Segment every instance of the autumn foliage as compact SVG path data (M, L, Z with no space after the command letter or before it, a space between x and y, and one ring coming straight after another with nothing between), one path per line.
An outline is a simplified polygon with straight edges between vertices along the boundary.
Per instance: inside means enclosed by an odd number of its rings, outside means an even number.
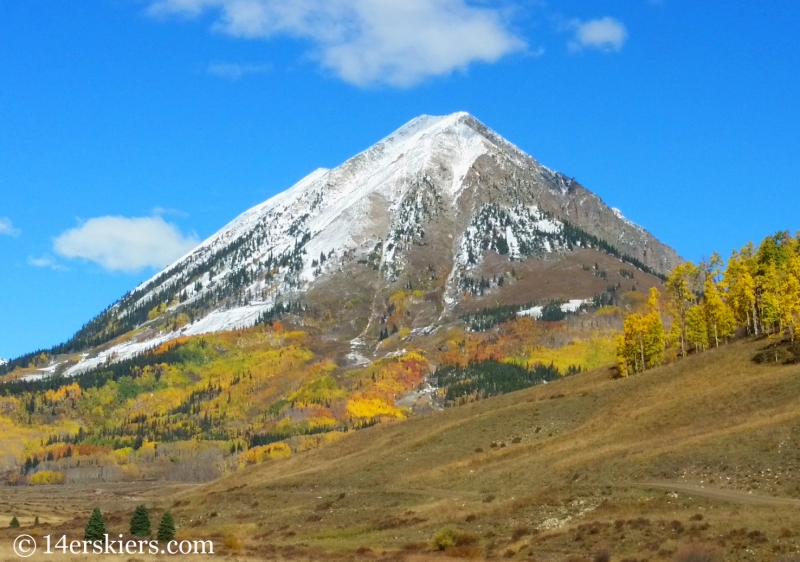
M626 319L624 333L617 338L617 362L619 373L623 376L643 371L661 363L668 348L681 357L725 344L738 333L775 339L785 338L794 343L800 321L800 233L793 237L786 232L765 238L757 249L751 243L732 253L725 268L722 258L717 254L698 266L688 262L676 266L667 278L664 297L651 292L647 315L633 314ZM665 331L661 310L665 312L671 329Z

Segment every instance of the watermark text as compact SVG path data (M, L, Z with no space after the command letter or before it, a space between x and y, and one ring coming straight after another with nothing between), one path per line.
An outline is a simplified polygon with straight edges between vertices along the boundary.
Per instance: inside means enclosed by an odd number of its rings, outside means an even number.
M46 555L62 554L67 555L146 555L214 555L214 543L209 540L173 540L168 542L142 539L125 539L123 535L114 538L106 534L102 540L89 541L85 540L71 540L65 535L59 536L46 535L41 537L38 544L36 539L29 535L22 535L16 538L13 545L14 551L20 558L27 558L31 556L40 548L40 552Z

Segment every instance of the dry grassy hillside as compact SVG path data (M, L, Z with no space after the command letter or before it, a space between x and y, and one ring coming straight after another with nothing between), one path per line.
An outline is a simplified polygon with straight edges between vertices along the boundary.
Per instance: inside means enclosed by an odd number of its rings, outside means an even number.
M173 508L184 534L227 541L237 557L333 559L406 558L410 560L452 555L482 558L501 556L538 560L600 559L605 551L615 560L673 560L684 545L711 544L725 560L777 560L800 550L800 502L769 499L800 497L800 366L755 365L750 360L765 342L741 342L627 379L612 379L608 370L595 370L542 386L405 421L354 432L335 444L255 467L203 487L183 491L160 506Z

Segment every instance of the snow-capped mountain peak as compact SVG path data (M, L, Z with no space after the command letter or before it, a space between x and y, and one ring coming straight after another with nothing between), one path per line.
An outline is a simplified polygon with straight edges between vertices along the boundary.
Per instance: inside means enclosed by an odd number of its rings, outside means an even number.
M546 168L465 112L450 115L418 117L335 169L318 169L285 191L243 213L188 254L140 286L77 334L75 346L101 343L144 324L161 328L163 334L149 338L173 337L172 332L192 334L245 327L273 312L295 306L340 312L341 299L381 304L386 295L403 287L424 287L434 311L425 322L432 322L455 309L483 271L485 259L491 254L511 263L560 254L576 247L598 247L658 273L665 273L679 259L676 254L571 179ZM371 319L363 329L364 335L375 329ZM569 295L583 300L593 295Z

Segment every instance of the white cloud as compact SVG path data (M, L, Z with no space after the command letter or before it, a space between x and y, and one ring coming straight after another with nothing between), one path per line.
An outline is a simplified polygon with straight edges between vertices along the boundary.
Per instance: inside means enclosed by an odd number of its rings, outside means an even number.
M0 235L6 235L15 236L19 235L20 231L14 227L12 221L9 219L4 217L0 217Z
M493 63L507 54L525 49L525 43L510 30L498 9L472 6L464 0L156 0L150 4L149 13L156 17L179 16L193 18L210 11L217 15L212 30L232 36L251 39L289 36L310 41L313 46L311 54L320 64L347 82L360 86L383 84L402 87L412 86L428 77L446 75L456 70L466 69L473 62Z
M623 23L611 17L605 17L584 22L575 19L569 26L574 29L575 35L569 45L570 49L577 51L586 48L591 48L606 51L619 51L627 40L628 34L627 30Z
M68 258L78 258L97 263L108 270L132 272L147 268L162 268L170 264L197 246L199 240L195 235L185 236L173 225L166 222L159 216L138 218L131 218L107 216L91 219L79 226L62 233L54 242L54 250L61 256Z
M206 69L207 73L219 77L233 80L237 80L247 75L266 73L272 70L272 66L268 64L251 64L229 63L210 63Z
M50 256L45 255L38 258L32 256L28 258L28 264L37 267L44 268L48 268L56 270L67 270L66 267L58 263L55 259Z

